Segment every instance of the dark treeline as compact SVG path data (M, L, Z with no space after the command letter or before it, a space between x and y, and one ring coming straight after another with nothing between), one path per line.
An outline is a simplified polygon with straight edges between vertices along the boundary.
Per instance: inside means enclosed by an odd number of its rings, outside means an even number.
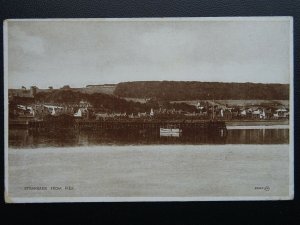
M249 83L232 83L210 82L198 82L190 81L192 82L176 81L138 81L136 82L126 82L118 84L114 92L115 96L135 98L153 98L170 101L181 100L209 100L213 99L226 100L232 99L233 100L241 100L239 99L248 100L254 99L271 100L289 100L289 84L271 84Z

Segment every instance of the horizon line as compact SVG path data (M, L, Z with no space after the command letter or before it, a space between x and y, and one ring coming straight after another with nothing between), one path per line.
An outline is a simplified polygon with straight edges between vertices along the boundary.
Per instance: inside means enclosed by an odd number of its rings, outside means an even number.
M65 86L69 86L71 89L74 88L86 88L89 86L102 86L117 85L121 83L127 83L146 82L182 82L186 83L190 82L207 83L221 83L234 84L232 83L239 84L245 84L249 83L254 84L268 84L272 85L273 84L290 85L290 81L289 83L272 83L252 82L246 81L248 82L232 82L214 81L185 81L167 80L146 80L140 81L136 80L138 81L123 81L116 83L102 83L92 84L88 84L81 86L72 86L68 84L64 84L59 87L54 87L54 85L49 85L48 87L44 88L39 88L39 86L38 85L22 86L24 85L17 87L8 87L8 89L22 89L22 87L29 88L33 87L37 87L39 89L49 89L49 87L52 87L54 89L61 89Z

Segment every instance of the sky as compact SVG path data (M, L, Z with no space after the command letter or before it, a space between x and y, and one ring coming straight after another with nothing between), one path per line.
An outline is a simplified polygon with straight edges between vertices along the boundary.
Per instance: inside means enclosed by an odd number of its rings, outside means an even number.
M246 82L265 83L289 83L290 77L290 23L287 19L271 21L265 20L224 21L194 20L190 21L186 19L181 21L163 20L149 20L133 21L111 20L89 21L85 20L77 21L72 20L56 21L31 21L11 20L7 22L8 88L15 88L35 86L46 89L50 86L57 88L67 85L74 87L83 87L90 84L106 84L130 81L165 80L188 81Z

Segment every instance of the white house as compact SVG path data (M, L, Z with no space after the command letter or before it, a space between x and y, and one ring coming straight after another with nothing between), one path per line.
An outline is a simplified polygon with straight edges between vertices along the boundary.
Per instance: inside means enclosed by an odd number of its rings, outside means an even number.
M246 116L247 114L247 112L244 108L240 113L241 116Z
M44 105L44 107L45 107L50 111L51 115L55 115L56 114L56 110L59 109L63 109L63 107L51 105Z
M83 108L79 108L78 110L74 115L74 117L82 117L85 112L86 114L87 109Z
M152 108L151 107L150 116L154 116L154 112Z

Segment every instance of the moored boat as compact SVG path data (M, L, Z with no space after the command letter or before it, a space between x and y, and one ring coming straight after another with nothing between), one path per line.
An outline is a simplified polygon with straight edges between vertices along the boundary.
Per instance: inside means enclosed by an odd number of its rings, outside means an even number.
M173 125L171 125L164 127L160 127L160 135L163 136L180 136L181 132L182 134L182 129L179 128Z

